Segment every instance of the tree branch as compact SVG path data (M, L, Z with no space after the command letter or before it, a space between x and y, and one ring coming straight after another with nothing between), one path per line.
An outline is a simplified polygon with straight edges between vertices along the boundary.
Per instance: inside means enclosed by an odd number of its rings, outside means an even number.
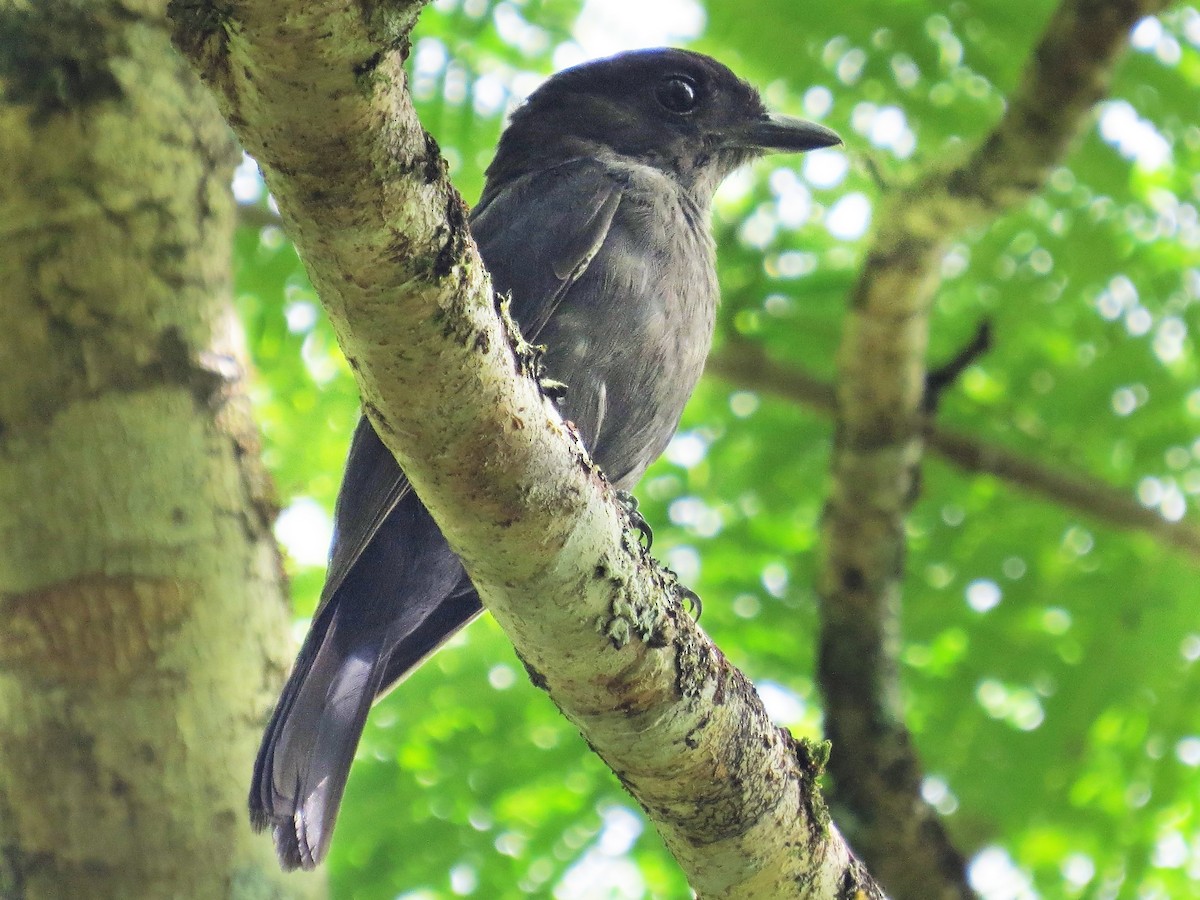
M962 471L987 475L1118 529L1140 531L1183 553L1195 563L1200 563L1200 527L1190 521L1168 521L1155 511L1142 506L1125 491L1091 476L1064 471L961 431L927 422L924 433L926 449ZM741 388L775 396L830 416L836 414L836 387L799 368L770 360L757 345L741 343L714 354L707 363L706 374L718 376Z
M402 68L420 3L305 0L205 3L177 0L173 8L177 43L207 81L246 149L257 159L363 392L365 410L463 560L479 592L524 659L534 683L547 691L647 811L699 894L707 898L882 896L829 822L815 784L824 752L771 725L752 687L686 615L665 574L624 529L625 518L610 489L528 372L529 354L495 309L486 273L466 228L466 209L446 178L445 164L412 109Z
M973 896L965 880L963 861L933 810L920 798L921 770L902 718L898 677L898 616L905 549L903 521L916 493L925 432L923 410L930 308L947 242L968 228L977 228L1032 196L1087 122L1092 105L1105 94L1114 64L1126 44L1128 31L1139 18L1163 8L1163 0L1064 0L1053 14L998 125L973 153L956 165L936 168L884 198L863 269L853 290L838 356L837 419L830 494L823 521L819 587L823 626L818 674L826 700L826 719L835 748L831 763L838 800L851 810L858 825L850 839L897 898L952 898Z

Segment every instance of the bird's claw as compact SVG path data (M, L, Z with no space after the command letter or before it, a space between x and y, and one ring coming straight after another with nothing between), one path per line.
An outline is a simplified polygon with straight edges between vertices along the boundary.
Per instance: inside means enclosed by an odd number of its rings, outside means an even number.
M698 622L702 614L703 605L701 599L698 594L682 584L677 584L676 587L680 599L688 604L693 615L693 619Z
M639 533L640 541L648 551L652 545L653 539L653 531L639 510L638 501L631 492L619 490L616 493L617 500L628 516L631 524Z

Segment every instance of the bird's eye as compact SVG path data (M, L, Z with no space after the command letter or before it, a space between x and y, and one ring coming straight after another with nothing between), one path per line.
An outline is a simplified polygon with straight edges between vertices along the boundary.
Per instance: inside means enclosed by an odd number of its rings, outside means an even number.
M674 113L685 114L690 112L696 107L697 97L696 85L692 79L682 76L673 76L661 82L656 91L656 96L661 106Z

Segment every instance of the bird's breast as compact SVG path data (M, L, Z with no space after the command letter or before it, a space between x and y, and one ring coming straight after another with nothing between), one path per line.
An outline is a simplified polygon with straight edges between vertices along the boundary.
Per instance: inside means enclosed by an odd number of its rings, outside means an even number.
M568 385L562 412L577 424L592 453L610 478L621 487L631 487L671 439L684 407L701 375L712 337L718 292L706 213L677 190L665 190L657 184L646 190L628 190L600 251L576 285L571 288L542 334L550 376Z

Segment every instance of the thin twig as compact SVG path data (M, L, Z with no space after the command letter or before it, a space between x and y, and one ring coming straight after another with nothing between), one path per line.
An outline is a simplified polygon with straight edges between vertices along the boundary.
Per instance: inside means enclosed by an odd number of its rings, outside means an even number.
M1182 553L1192 562L1200 565L1200 526L1190 520L1170 521L1137 502L1130 493L1093 476L1062 470L965 432L929 422L925 431L926 449L962 471L992 476L1003 482L1115 528L1141 532ZM757 345L738 343L710 357L705 371L741 388L774 396L832 417L836 410L835 386L802 369L770 360Z

